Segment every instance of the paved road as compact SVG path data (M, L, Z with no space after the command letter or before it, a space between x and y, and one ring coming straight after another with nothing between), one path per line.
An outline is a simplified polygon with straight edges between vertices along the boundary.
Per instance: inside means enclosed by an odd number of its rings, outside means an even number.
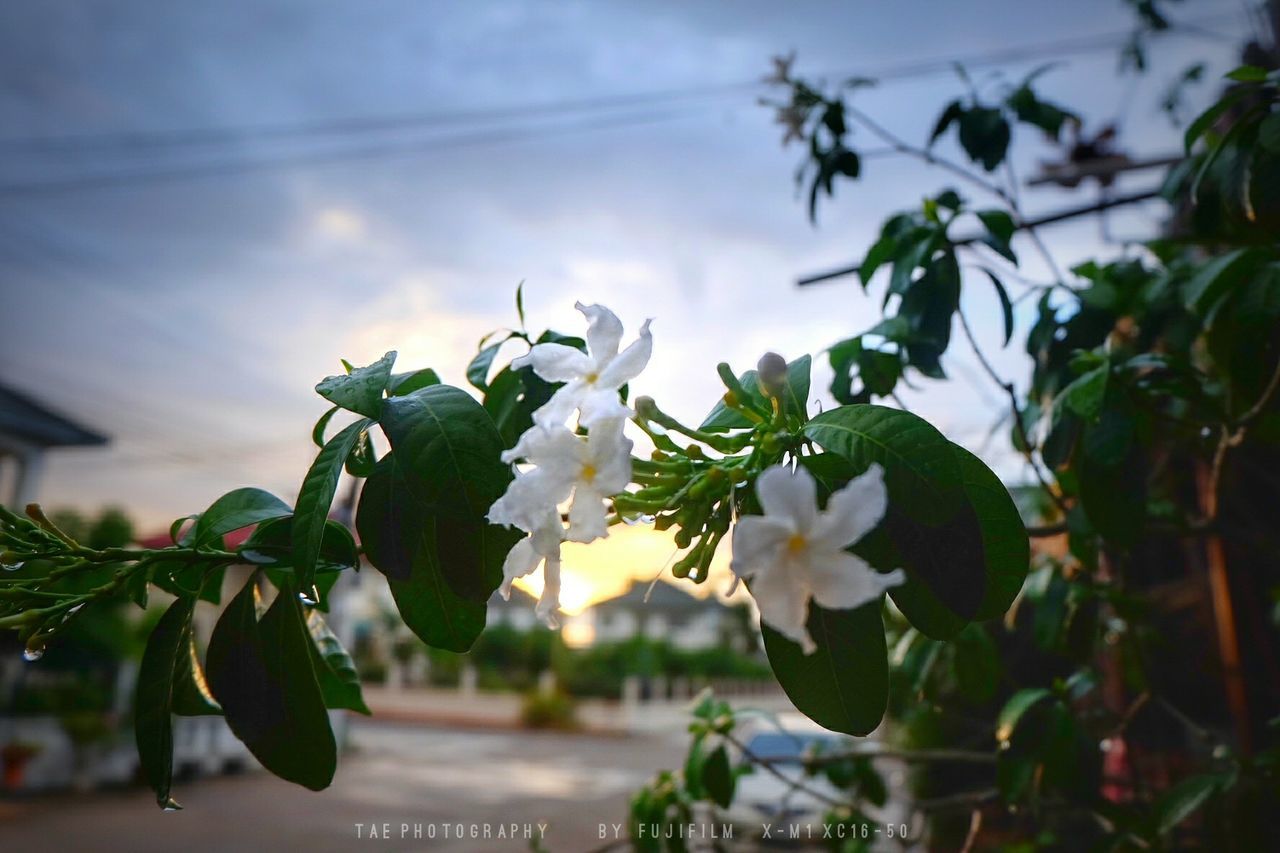
M599 844L599 823L623 821L629 794L659 769L678 766L684 751L683 734L619 737L449 730L361 721L352 726L353 750L344 755L333 786L315 794L260 772L176 785L175 793L186 809L177 813L161 813L145 790L0 803L0 849L36 853L44 851L215 851L301 850L314 851L379 850L528 850L527 840L484 839L485 826L495 835L501 826L546 825L546 846L556 853L587 850ZM390 837L370 838L375 830L380 837L386 823ZM456 838L460 823L465 837Z

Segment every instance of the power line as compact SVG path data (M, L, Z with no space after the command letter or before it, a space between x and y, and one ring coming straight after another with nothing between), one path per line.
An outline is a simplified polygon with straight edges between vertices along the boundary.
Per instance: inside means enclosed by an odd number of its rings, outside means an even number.
M760 78L712 85L572 99L528 105L509 105L495 108L406 113L401 115L361 116L293 123L263 123L146 131L131 131L0 138L0 149L33 150L39 153L196 146L243 141L254 138L277 139L319 136L340 136L417 128L438 128L516 119L562 116L640 106L667 105L677 101L724 97L759 89L766 85ZM924 59L826 74L838 77L865 76L884 81L929 76L961 65L972 68L1057 56L1108 51L1125 44L1132 32L1128 30L1068 38L953 57ZM1202 35L1196 19L1174 26L1187 35ZM1205 16L1204 22L1217 22L1216 16Z

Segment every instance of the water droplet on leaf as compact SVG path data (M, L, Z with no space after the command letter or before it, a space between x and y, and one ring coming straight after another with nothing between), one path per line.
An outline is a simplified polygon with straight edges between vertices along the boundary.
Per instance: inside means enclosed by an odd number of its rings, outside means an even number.
M316 606L320 597L318 590L315 586L312 586L309 592L299 592L298 595L300 601L307 606Z
M6 563L0 564L0 568L6 571L14 572L23 568L25 562L17 562L12 564Z
M44 654L45 650L44 646L38 645L33 646L28 646L24 649L23 656L24 660L31 662L38 661Z

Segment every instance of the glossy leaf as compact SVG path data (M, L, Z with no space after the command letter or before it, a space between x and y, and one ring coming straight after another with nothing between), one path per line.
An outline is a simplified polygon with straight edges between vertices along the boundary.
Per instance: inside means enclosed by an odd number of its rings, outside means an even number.
M806 656L799 645L762 623L765 648L773 672L789 698L801 712L826 729L864 737L879 725L887 703L888 683L887 651L881 614L882 598L850 610L827 610L811 602L807 627L818 649Z
M728 808L733 800L735 784L726 748L722 743L708 755L702 765L701 782L707 793L716 804L723 808Z
M257 618L257 587L252 578L229 604L214 629L207 655L208 682L223 709L230 728L268 770L282 778L317 791L329 786L336 769L336 745L315 672L309 638L295 588L287 584L259 622Z
M460 652L468 650L485 627L486 602L462 597L446 582L438 539L439 522L410 492L393 451L380 461L362 491L357 518L357 526L368 560L387 576L392 594L405 624L429 646ZM491 539L487 554L500 572L502 559L515 537L510 531L490 526L483 534Z
M328 376L314 388L318 394L341 408L375 419L380 416L383 396L390 383L392 367L397 354L393 351L385 354L382 358L370 365L353 369L346 375Z
M204 689L192 647L191 622L195 598L178 598L166 611L151 633L139 668L134 708L136 740L141 767L161 807L174 808L178 806L170 797L172 779L173 747L172 714L177 713L217 713L218 709Z
M392 445L397 470L425 526L431 526L436 555L445 580L458 595L479 602L486 602L501 582L501 564L514 539L499 532L485 521L488 509L503 493L512 476L509 466L500 460L503 440L487 411L470 396L457 388L442 385L425 388L406 396L388 399L381 424Z
M363 699L358 671L351 657L318 611L312 610L306 613L306 623L311 642L312 662L326 707L333 709L347 709L367 715L372 714Z
M312 586L330 509L344 465L360 438L371 422L365 418L348 425L325 445L317 455L303 481L293 517L292 542L297 583L300 589L307 590Z
M854 549L881 571L902 566L909 580L889 593L913 625L935 639L946 639L960 630L977 612L985 597L986 567L981 526L968 497L958 461L950 443L926 421L907 412L873 405L852 405L817 414L805 427L805 434L827 450L848 460L855 475L876 462L884 466L889 505L884 522Z
M274 495L257 488L240 488L223 495L199 516L193 528L190 541L194 545L208 545L215 539L230 532L271 519L289 515L293 512L290 507Z
M954 444L952 448L957 459L965 491L979 521L986 568L984 597L973 618L980 621L1002 617L1021 589L1027 574L1030 562L1030 543L1022 518L1010 494L998 477L978 457Z

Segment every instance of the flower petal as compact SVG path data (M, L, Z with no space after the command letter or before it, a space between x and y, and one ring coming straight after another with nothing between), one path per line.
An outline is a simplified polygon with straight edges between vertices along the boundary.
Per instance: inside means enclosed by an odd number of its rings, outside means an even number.
M781 552L793 531L786 524L765 516L752 515L741 518L734 527L732 537L732 549L731 570L740 577L750 577L757 572L768 569L782 559Z
M566 382L583 376L594 371L595 363L588 355L573 347L555 343L544 343L533 346L527 354L512 360L511 366L513 370L531 366L537 375L549 382Z
M823 607L834 609L848 609L858 607L879 597L888 589L905 582L905 576L900 569L887 573L878 573L859 557L842 551L810 553L809 572L814 600Z
M564 427L567 420L579 405L585 393L586 386L581 380L573 380L556 390L548 402L534 411L532 415L535 424L548 429Z
M561 560L559 554L547 556L544 567L544 584L542 592L535 610L536 615L549 627L554 628L559 626L558 610L561 585Z
M815 480L806 468L800 467L793 469L783 465L775 465L764 471L756 480L756 493L765 515L791 524L793 532L809 535L816 523L818 512Z
M802 578L792 571L789 561L776 562L770 570L757 572L748 587L756 602L762 621L784 636L800 644L806 655L812 653L816 647L806 628L809 591Z
M512 583L515 579L529 575L534 571L543 558L535 549L532 542L532 537L526 537L515 544L508 553L504 561L503 568L504 579L500 588L501 595L504 599L509 600Z
M878 464L873 464L866 472L850 481L847 485L832 494L810 537L813 547L840 550L858 541L877 525L884 516L887 505L887 491L884 484L883 468Z
M573 500L568 513L569 525L565 535L568 541L584 543L607 537L608 529L604 500L605 496L598 490L592 487L579 484L575 490Z
M616 315L606 307L598 304L586 305L578 301L574 307L585 316L589 323L586 337L591 357L598 363L603 363L617 355L623 331L622 323Z
M649 329L651 320L646 320L640 329L638 339L603 366L596 384L601 387L619 388L639 374L649 362L652 352L652 337Z
M494 524L518 528L530 532L546 525L549 512L554 512L557 505L569 497L573 485L574 473L556 470L552 468L537 468L519 474L508 486L507 490L489 509L487 516L489 521Z
M592 429L605 422L626 419L631 412L622 401L616 387L596 387L584 391L578 401L579 411L578 423L582 426Z

